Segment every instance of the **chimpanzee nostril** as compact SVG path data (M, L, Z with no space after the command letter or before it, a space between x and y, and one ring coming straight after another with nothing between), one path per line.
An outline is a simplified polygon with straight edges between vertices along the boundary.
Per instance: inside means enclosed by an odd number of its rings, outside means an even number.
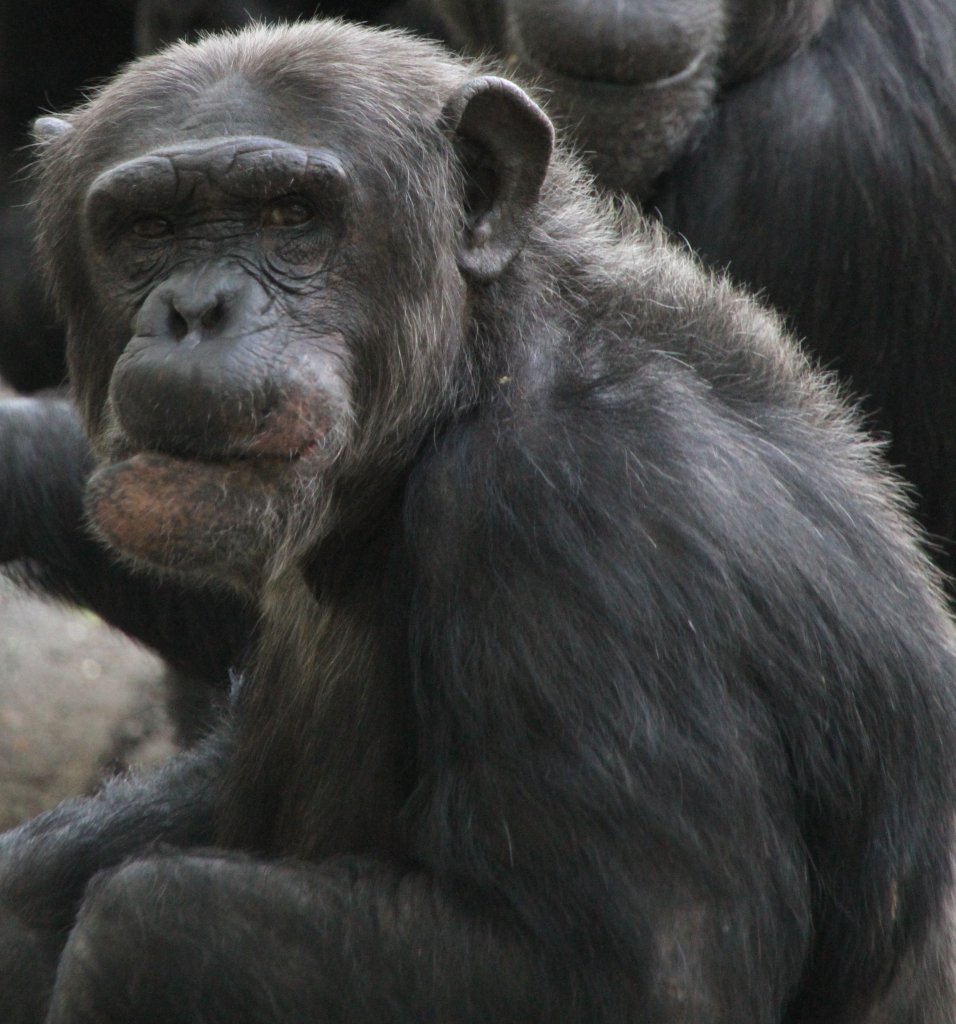
M200 317L200 324L203 329L208 330L212 330L218 326L225 317L227 306L227 299L220 295L216 300Z
M170 307L168 322L169 332L176 341L181 341L189 332L189 324L187 320L172 304Z

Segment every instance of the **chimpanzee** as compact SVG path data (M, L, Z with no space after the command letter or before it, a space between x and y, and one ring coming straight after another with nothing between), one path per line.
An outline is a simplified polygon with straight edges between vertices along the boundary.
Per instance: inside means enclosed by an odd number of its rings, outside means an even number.
M185 42L133 66L72 115L38 121L41 253L70 336L70 369L97 458L85 501L95 527L126 560L174 580L210 582L256 598L263 623L221 728L152 777L111 782L98 796L69 803L0 838L0 1016L5 1021L632 1021L941 1022L953 1019L946 923L954 801L956 644L940 594L875 447L769 314L673 248L636 214L595 197L530 96L484 64L456 59L424 41L330 21Z
M950 364L949 325L956 320L952 229L956 219L956 5L950 0L697 0L681 3L577 4L556 0L411 0L389 5L370 0L334 0L332 10L424 27L465 49L496 50L546 82L550 112L562 115L604 186L627 190L714 263L764 292L827 365L840 367L878 427L892 436L891 456L917 488L919 513L935 540L939 562L951 571L950 539L956 536L956 450L956 376ZM30 420L42 458L16 467L0 462L0 493L7 508L28 509L30 523L0 520L0 535L42 538L37 548L14 548L0 540L7 559L18 558L21 577L85 604L102 603L104 576L88 572L89 549L76 523L58 537L63 512L46 504L48 465L64 463L60 432L48 431L38 408ZM234 7L226 0L138 0L139 45L152 48L170 35L247 16L309 13L309 3L269 0ZM190 661L177 632L163 635L151 621L157 602L151 583L126 575L114 577L109 605L123 610L122 626L178 662ZM205 602L198 594L191 621L200 622ZM18 277L8 275L4 287L16 290ZM196 663L192 674L206 675L208 667ZM49 564L48 549L58 552L59 563ZM93 562L110 564L101 551ZM218 668L211 684L226 677Z

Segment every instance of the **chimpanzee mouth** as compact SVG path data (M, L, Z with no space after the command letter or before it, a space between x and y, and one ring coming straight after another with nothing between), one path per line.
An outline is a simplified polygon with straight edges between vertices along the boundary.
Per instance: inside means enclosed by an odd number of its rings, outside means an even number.
M289 466L314 457L324 446L325 434L305 437L293 443L287 438L285 442L273 435L261 434L251 439L244 439L221 444L192 442L175 438L141 443L124 431L119 436L113 435L103 463L113 465L141 456L156 456L177 461L186 466L190 463L227 468L235 465L246 464L250 466L276 467Z
M207 464L260 463L291 464L313 457L325 446L333 425L342 420L337 403L327 400L316 400L301 387L291 389L280 397L268 396L255 401L208 401L202 410L193 402L168 403L144 410L140 403L122 400L122 394L112 396L105 439L105 454L112 459L129 457L137 452L151 452L179 459Z

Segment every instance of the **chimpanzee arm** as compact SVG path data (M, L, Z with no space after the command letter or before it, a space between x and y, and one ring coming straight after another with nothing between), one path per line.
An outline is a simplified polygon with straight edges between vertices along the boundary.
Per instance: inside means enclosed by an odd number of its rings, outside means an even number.
M218 853L161 855L130 864L92 885L59 968L49 1022L127 1021L147 1013L151 1019L175 1023L195 1019L287 1022L307 1020L355 1024L371 1021L518 1021L534 1024L550 1021L583 1022L586 1018L572 996L578 966L572 962L551 963L541 943L525 933L504 912L495 918L479 909L467 887L416 870L370 859L351 858L317 867L259 862Z
M82 493L86 478L92 467L92 457L74 406L66 399L10 398L0 401L0 449L2 472L0 495L0 558L5 562L21 559L35 559L39 565L54 564L65 566L76 557L71 551L80 528L82 513ZM64 580L62 587L63 597L69 593L69 584Z
M175 845L198 845L212 841L217 782L228 740L218 732L191 750L174 758L156 772L139 777L124 777L109 782L95 795L68 801L0 836L0 901L7 910L11 910L33 925L60 929L71 920L75 904L90 876L157 842Z
M200 746L176 758L150 776L112 781L93 797L69 801L0 837L0 978L17 978L17 985L0 985L0 1018L7 1024L43 1019L39 1008L45 1001L59 954L91 876L159 843L174 846L199 845L212 842L219 773L228 740L220 735L207 738Z
M93 460L74 405L66 399L15 398L0 401L0 556L8 573L34 590L90 609L121 631L152 648L180 672L226 685L227 669L238 663L253 631L253 614L241 597L231 592L147 577L128 568L86 529L82 497Z

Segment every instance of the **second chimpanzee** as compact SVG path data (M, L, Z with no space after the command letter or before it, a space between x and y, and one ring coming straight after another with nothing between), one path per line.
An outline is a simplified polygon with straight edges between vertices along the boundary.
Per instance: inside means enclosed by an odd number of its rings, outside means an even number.
M136 65L67 118L39 122L43 259L69 330L71 372L97 457L86 503L97 530L128 561L174 579L209 581L255 598L264 624L221 729L154 777L113 782L97 797L68 804L0 838L0 1017L7 1022L248 1021L809 1022L951 1021L947 926L956 753L953 628L879 458L831 391L788 342L773 317L671 249L654 230L594 199L539 108L519 87L418 40L318 22L184 44Z

